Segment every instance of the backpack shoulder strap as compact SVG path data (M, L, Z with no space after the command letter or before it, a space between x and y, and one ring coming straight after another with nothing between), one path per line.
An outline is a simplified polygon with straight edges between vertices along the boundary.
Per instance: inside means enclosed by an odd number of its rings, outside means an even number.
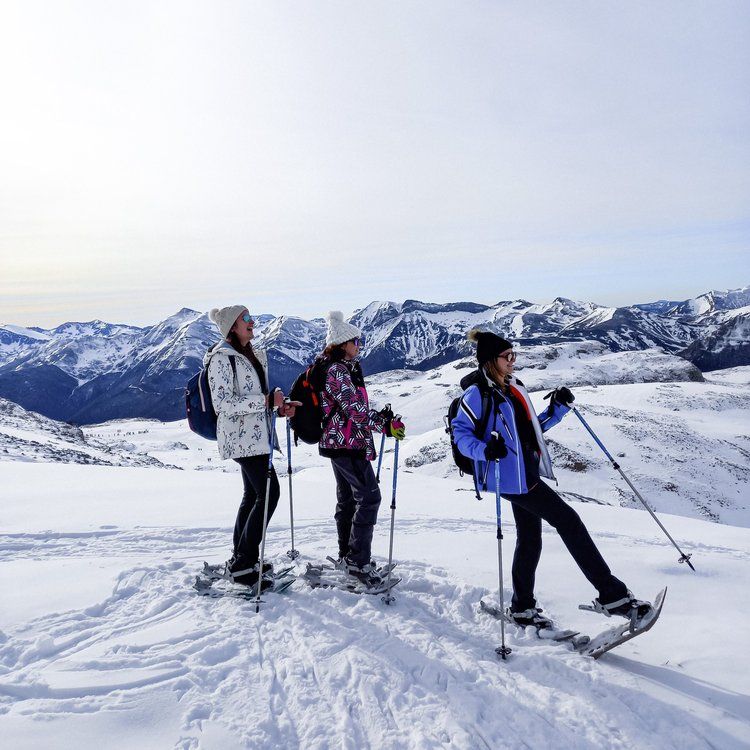
M479 422L477 428L477 433L480 438L483 436L490 418L493 404L493 400L490 393L488 391L482 390L482 410Z
M228 359L229 359L232 370L233 376L233 391L238 389L239 384L237 381L237 372L236 355L228 355Z
M233 354L228 354L227 356L230 362L233 374L235 378L237 373L236 358L239 355ZM210 356L208 361L203 369L207 371L210 364L213 359L215 352L210 352Z

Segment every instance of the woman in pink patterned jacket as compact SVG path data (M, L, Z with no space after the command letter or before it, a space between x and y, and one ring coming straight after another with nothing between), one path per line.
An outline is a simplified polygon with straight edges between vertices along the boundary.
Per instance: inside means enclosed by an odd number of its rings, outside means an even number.
M319 444L320 454L331 459L337 487L337 503L335 515L338 535L340 567L368 585L380 579L377 570L370 559L372 538L381 499L380 490L370 463L376 456L372 431L384 432L398 440L403 439L405 431L403 423L395 417L389 408L378 411L370 409L361 367L357 359L362 341L362 334L355 326L343 320L343 314L337 311L329 313L326 347L319 360L327 374L321 396L324 429Z

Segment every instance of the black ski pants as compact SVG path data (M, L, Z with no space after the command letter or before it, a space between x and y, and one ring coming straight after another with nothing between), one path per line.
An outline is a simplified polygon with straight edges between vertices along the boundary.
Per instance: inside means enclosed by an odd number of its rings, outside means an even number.
M598 590L600 602L610 602L625 597L627 592L625 584L613 575L579 516L563 499L541 480L527 494L503 496L511 502L516 526L517 536L512 568L513 594L511 607L513 611L521 611L537 606L534 594L535 576L542 549L541 520L545 521L556 529L565 545L586 578Z
M234 551L235 557L244 561L250 566L255 565L259 560L259 548L262 538L265 497L269 458L268 454L234 459L240 465L244 488L244 493L238 511L234 529ZM275 471L272 466L269 493L268 516L269 522L277 506L280 494L279 484Z
M370 562L372 538L381 500L380 490L370 462L364 458L344 456L330 459L336 481L337 502L335 516L338 534L339 556L346 556L355 564L364 565Z

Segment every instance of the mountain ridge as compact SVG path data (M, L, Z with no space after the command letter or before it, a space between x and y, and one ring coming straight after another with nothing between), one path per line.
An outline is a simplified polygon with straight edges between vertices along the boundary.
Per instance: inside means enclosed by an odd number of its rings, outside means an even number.
M614 308L559 296L544 305L523 300L504 300L491 305L462 301L442 304L411 299L402 302L374 301L354 312L348 319L364 331L367 342L361 359L368 375L396 369L428 370L472 354L465 331L476 326L499 333L523 347L571 342L597 341L613 352L658 349L681 356L704 370L750 364L750 347L742 340L750 297L750 286L723 292L714 290L676 304L668 300ZM47 416L82 425L120 418L147 417L168 420L182 417L185 382L200 368L205 350L219 338L215 327L204 313L185 307L156 324L143 327L107 323L100 320L64 323L49 330L0 325L0 396ZM256 342L268 351L272 385L288 389L295 376L322 350L325 340L325 322L321 317L308 320L295 316L258 315L256 326Z

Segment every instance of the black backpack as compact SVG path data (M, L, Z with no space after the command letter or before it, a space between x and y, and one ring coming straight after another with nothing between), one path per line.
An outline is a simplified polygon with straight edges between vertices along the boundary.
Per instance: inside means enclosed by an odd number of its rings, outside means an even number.
M467 474L473 476L474 470L474 464L472 460L461 453L456 444L452 425L452 421L458 413L463 395L452 400L449 406L447 414L444 418L445 426L445 431L449 436L454 463L459 469L461 475ZM479 438L483 436L492 411L491 396L486 388L481 388L482 400L482 407L480 417L475 429L475 433ZM464 391L474 384L480 384L481 374L477 370L462 379L460 384Z
M319 442L327 423L333 415L333 411L324 419L320 399L320 393L324 388L328 368L332 362L318 359L297 377L292 386L289 395L290 400L297 401L303 404L296 408L294 417L290 417L290 424L295 436L295 446L300 440L309 444L315 444Z

